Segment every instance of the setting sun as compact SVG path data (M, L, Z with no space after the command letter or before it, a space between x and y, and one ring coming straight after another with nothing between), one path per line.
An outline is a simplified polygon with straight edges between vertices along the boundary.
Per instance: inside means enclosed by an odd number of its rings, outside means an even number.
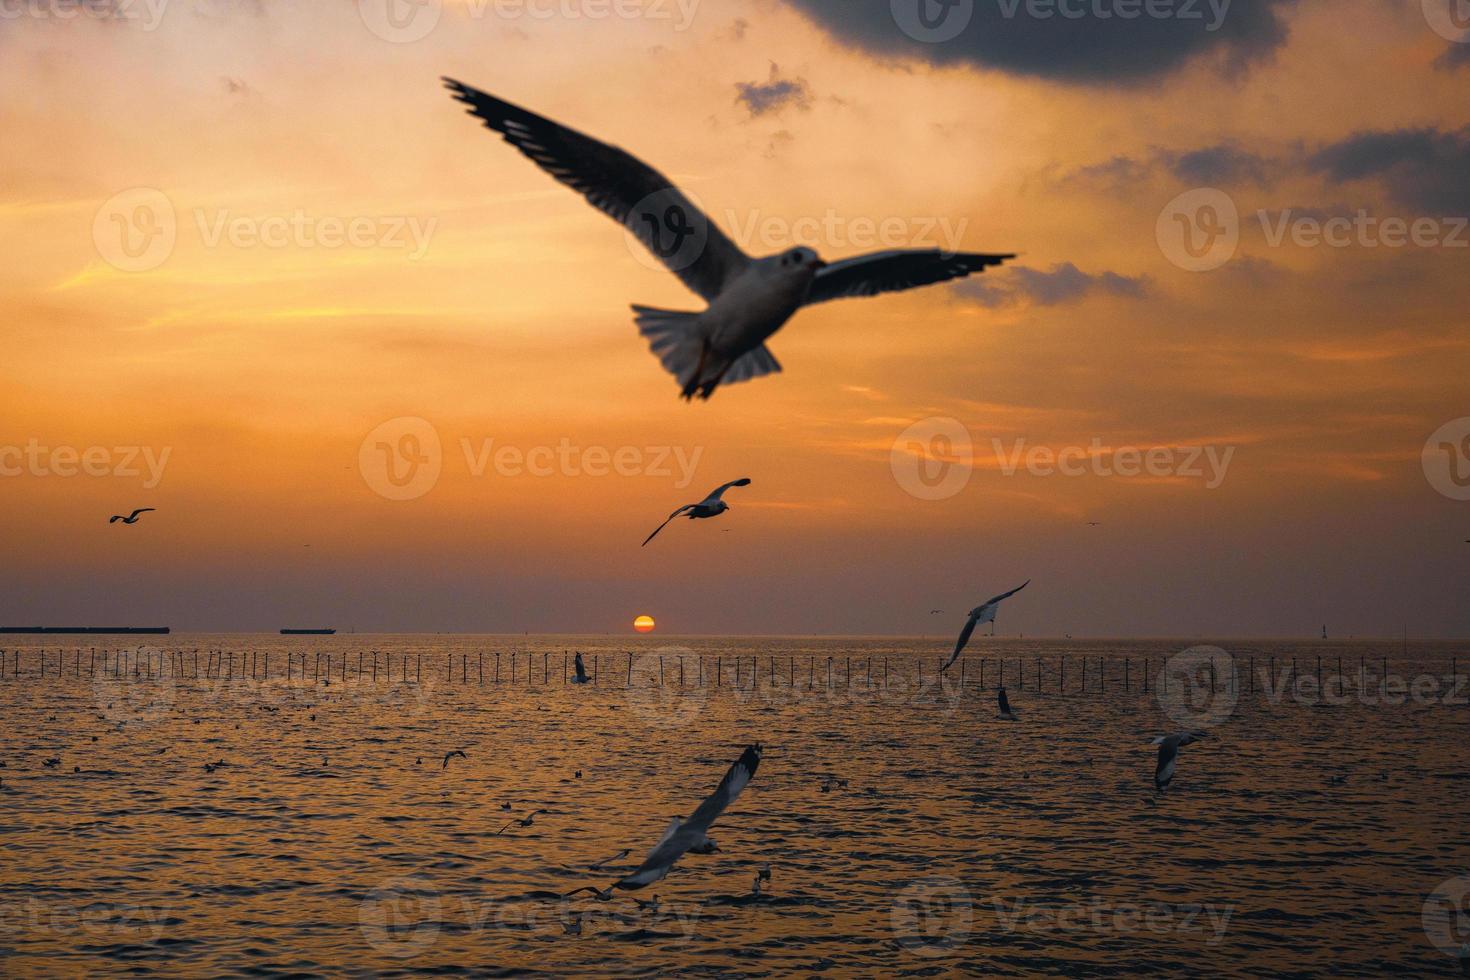
M650 615L639 615L633 622L634 629L641 633L647 633L652 631L655 627L655 620Z

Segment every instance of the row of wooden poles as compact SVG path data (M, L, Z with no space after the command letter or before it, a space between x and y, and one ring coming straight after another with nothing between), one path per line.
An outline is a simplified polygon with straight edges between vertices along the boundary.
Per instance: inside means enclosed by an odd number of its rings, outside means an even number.
M56 651L37 651L35 670L24 670L20 650L0 651L0 679L60 677L268 679L272 676L270 652L114 650ZM656 682L650 670L649 685L714 686L754 687L763 674L773 686L798 687L803 672L807 688L854 686L854 658L843 658L843 670L836 672L837 658L808 656L804 671L799 670L797 657L691 657L695 662L686 672L686 656L659 657ZM349 653L286 653L282 677L288 679L423 682L423 654L370 651L357 651L355 662ZM554 678L550 653L535 654L493 653L490 663L483 654L445 654L443 678L449 683L535 684L538 672L544 685ZM1068 655L1054 657L1055 670L1045 670L1049 658L1033 657L1033 671L1027 672L1025 658L960 658L947 677L965 687L976 674L980 689L1012 683L1017 690L1026 690L1029 672L1032 690L1046 691L1048 675L1055 680L1051 690L1067 694ZM1135 674L1133 658L1083 657L1074 672L1077 693L1106 693L1111 665L1114 690L1150 692L1150 684L1168 686L1168 674L1152 679L1153 658L1142 658L1142 671ZM626 684L633 685L635 654L590 656L590 683L597 685L605 659L610 672L622 666ZM1242 694L1237 671L1218 679L1214 662L1208 664L1209 689ZM860 683L874 687L875 659L859 659ZM1293 684L1301 676L1297 658L1282 659L1283 680ZM884 656L877 663L879 685L890 684L890 659ZM1248 659L1246 694L1256 691L1256 660ZM571 656L564 650L560 664L560 682L570 682ZM923 657L900 659L899 664L914 663L921 685L926 677ZM1315 668L1318 690L1322 690L1324 660L1318 655ZM1367 660L1359 658L1359 687L1366 686ZM1267 660L1268 679L1277 679L1277 657ZM1336 661L1340 695L1344 691L1343 659ZM930 679L938 679L942 658L936 660ZM1387 677L1387 658L1381 659L1381 677ZM1457 662L1452 658L1452 676L1458 678Z

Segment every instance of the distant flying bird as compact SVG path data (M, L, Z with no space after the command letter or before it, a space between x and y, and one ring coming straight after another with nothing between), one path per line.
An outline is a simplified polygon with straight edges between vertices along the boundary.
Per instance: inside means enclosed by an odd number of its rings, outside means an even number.
M930 609L930 615L942 614L944 610L938 609Z
M665 369L677 378L684 398L708 399L717 387L781 371L781 367L765 343L800 307L844 297L872 296L961 278L1016 257L1012 254L947 253L937 249L885 250L828 264L804 246L759 259L748 256L662 174L626 152L447 77L443 83L471 113L553 177L584 196L588 202L620 224L709 305L701 312L684 312L634 305L636 324Z
M138 523L141 514L155 511L157 509L149 507L136 509L129 516L113 515L109 520L109 524L121 522L128 525L132 525Z
M585 684L590 683L590 678L587 672L581 652L576 652L574 659L575 677L572 678L571 683L578 684Z
M604 900L610 898L613 889L636 890L663 879L679 859L687 852L709 854L718 851L717 843L707 835L712 824L737 797L754 776L762 755L760 744L751 744L727 771L716 790L685 821L675 817L640 867L605 890L589 886L568 893L568 897L582 891L591 891Z
M1002 720L1013 721L1017 720L1012 710L1008 700L1006 689L1002 687L998 689L998 704L999 716Z
M723 501L722 496L729 488L749 486L752 481L748 478L741 478L721 485L713 491L703 500L697 503L684 505L677 509L645 539L641 547L649 543L670 521L684 514L689 519L705 519L715 517L729 509L729 505Z
M985 623L994 623L999 603L1025 588L1029 583L1029 579L1019 587L993 597L970 611L969 616L957 640L955 649L950 659L941 669L941 673L947 670L960 655L967 644L976 626Z
M456 756L467 759L467 756L463 750L453 750L444 755L441 769L447 769L447 767L451 758Z
M1206 737L1206 733L1202 731L1188 731L1154 738L1151 743L1159 746L1154 779L1156 790L1161 793L1165 791L1173 779L1178 751L1181 746L1191 744Z
M1100 526L1101 522L1094 521L1090 521L1087 526L1092 527L1096 527Z
M550 812L543 809L538 809L531 812L523 818L513 819L506 824L497 832L497 836L503 833L513 825L517 825L521 827L531 827L534 823L534 818L538 815Z

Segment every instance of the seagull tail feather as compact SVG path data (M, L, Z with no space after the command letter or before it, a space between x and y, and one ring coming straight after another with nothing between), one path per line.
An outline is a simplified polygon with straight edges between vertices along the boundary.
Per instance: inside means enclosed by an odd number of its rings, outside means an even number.
M695 380L700 368L706 342L699 325L700 314L636 305L632 306L640 334L648 340L651 350L659 359L663 367L676 377L681 386L688 387Z

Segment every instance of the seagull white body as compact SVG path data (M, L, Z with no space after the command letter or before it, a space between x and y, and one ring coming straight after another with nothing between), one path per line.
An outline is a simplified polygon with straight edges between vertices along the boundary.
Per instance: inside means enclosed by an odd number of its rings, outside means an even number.
M1009 591L993 597L970 611L967 620L958 637L955 649L951 657L941 669L941 673L949 668L964 650L978 624L994 623L1000 603L1025 588L1029 583L1029 579L1021 585Z
M763 343L803 306L843 297L869 296L961 278L1014 258L1014 254L944 253L937 249L888 250L828 264L809 248L799 247L766 258L749 257L661 173L624 151L447 77L443 82L473 114L557 180L583 195L589 203L621 224L708 304L701 313L633 306L638 327L665 368L679 381L683 397L707 399L720 386L781 371L781 366Z
M706 519L718 516L729 510L729 506L722 498L724 493L731 488L748 486L752 481L748 478L742 478L726 483L715 489L702 501L681 506L668 516L645 540L642 546L646 546L669 522L683 515L689 519Z
M747 747L739 758L729 769L714 792L701 804L687 820L673 819L643 863L633 872L613 884L610 888L636 890L663 879L686 852L709 854L718 850L716 843L707 833L711 825L738 796L753 777L759 765L763 749L758 743ZM590 886L586 890L590 890L602 897L610 897L611 889L606 892Z
M1002 720L1013 721L1017 720L1009 702L1006 689L1002 687L998 689L998 706L999 716Z
M1178 751L1181 746L1190 744L1206 737L1206 733L1201 731L1189 731L1154 738L1151 743L1159 746L1154 779L1156 790L1161 793L1166 790L1174 776Z

